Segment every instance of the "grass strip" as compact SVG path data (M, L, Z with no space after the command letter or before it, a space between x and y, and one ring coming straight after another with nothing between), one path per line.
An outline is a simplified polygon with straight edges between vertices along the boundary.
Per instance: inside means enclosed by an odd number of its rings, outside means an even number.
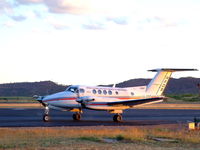
M81 141L81 143L85 143L89 142L103 144L103 139L105 138L110 139L114 139L118 141L117 143L138 143L146 145L150 144L159 145L165 145L158 141L153 140L156 138L161 138L170 139L163 143L169 143L176 146L187 147L187 145L194 147L198 145L200 146L200 131L190 131L186 129L172 128L163 127L158 127L125 127L114 128L104 127L97 128L75 127L47 128L0 128L0 148L5 149L9 148L13 149L17 148L21 149L22 148L38 148L45 147L43 148L54 147L64 147L78 141ZM174 141L176 142L169 142Z

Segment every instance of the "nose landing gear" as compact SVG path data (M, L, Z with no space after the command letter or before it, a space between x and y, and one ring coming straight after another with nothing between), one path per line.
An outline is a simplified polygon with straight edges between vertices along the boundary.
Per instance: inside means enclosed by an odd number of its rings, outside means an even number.
M47 107L45 107L45 109L43 117L43 121L46 122L50 121L49 112L49 108Z
M50 121L50 119L49 115L45 115L47 114L43 115L43 121L46 122Z

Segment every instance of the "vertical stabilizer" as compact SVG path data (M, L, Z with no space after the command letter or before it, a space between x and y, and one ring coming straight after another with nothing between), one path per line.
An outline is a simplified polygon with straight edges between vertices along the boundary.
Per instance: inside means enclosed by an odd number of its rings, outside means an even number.
M157 96L162 95L171 76L172 72L179 71L197 71L197 69L156 69L152 70L148 70L150 71L157 72L157 74L155 76L150 82L147 87L146 94L147 95L152 96L159 95Z

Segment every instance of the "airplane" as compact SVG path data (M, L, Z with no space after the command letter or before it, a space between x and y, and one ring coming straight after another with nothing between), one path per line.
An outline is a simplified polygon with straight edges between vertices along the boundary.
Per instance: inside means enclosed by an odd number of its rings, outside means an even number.
M163 68L159 69L148 70L148 71L157 72L155 76L148 85L144 86L140 86L121 88L113 86L113 87L94 86L90 86L74 85L70 86L64 91L49 95L45 96L40 96L36 99L45 107L43 118L43 121L46 122L50 121L49 112L50 109L54 109L58 110L74 112L72 116L73 120L77 121L81 119L81 115L84 109L109 111L109 113L114 114L113 119L114 122L122 122L122 116L123 110L133 108L137 105L143 105L161 102L166 98L163 94L164 91L173 72L180 71L199 71L196 69L185 69Z

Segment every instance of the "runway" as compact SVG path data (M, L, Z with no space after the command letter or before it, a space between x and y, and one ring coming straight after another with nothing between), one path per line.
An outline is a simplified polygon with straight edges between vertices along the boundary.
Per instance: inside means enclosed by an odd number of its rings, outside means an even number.
M186 123L189 121L193 121L194 117L200 118L200 110L196 110L166 109L133 109L125 110L123 114L123 122L117 123L112 121L113 114L107 113L109 112L103 111L84 110L81 121L72 121L72 114L74 113L68 112L64 112L53 110L50 111L51 121L49 122L42 122L42 118L44 110L39 108L35 109L21 108L0 108L0 127L49 127L72 126L137 126L152 125L171 124Z

